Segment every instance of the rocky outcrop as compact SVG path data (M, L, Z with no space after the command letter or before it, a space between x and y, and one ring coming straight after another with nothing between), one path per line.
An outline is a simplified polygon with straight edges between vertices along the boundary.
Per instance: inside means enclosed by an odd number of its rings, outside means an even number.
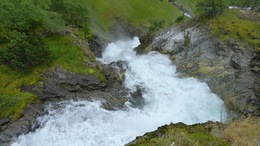
M23 89L21 89L25 92L31 92L36 95L42 101L54 101L69 100L73 99L78 100L83 99L85 100L102 99L107 101L103 104L111 105L109 107L105 106L110 109L121 108L125 101L120 97L126 96L127 92L122 86L121 83L117 77L117 75L113 78L106 76L109 81L108 83L101 81L98 77L91 75L81 75L71 72L65 70L59 67L57 67L54 71L46 72L41 75L45 80L40 81L33 85L24 85ZM116 74L112 70L106 71L104 70L105 74Z
M181 27L174 27L157 33L149 45L138 50L140 52L158 51L165 54L168 54L176 66L178 71L182 73L182 77L191 76L198 78L202 81L207 82L212 91L221 97L224 101L226 106L231 110L238 114L232 116L244 116L255 115L260 116L260 98L259 94L260 92L259 88L260 84L259 63L259 54L247 44L242 44L231 38L227 40L223 41L218 40L217 37L210 36L210 24L197 26L199 25L187 26L191 24L190 22L188 25Z
M37 127L37 123L36 118L44 114L43 108L42 104L37 103L33 103L29 105L24 109L23 110L23 116L19 120L9 123L10 121L6 119L7 120L2 120L1 119L2 123L0 126L0 146L6 146L10 145L13 140L19 135L27 133ZM34 125L36 127L31 127ZM5 123L2 122L5 121Z
M41 74L42 80L32 85L25 85L21 88L23 92L30 92L36 95L40 99L23 110L23 116L19 120L12 122L9 121L9 119L0 119L0 146L8 146L18 135L27 133L33 130L39 126L36 119L44 114L44 103L64 101L65 100L103 100L102 104L103 108L110 110L114 110L120 108L124 108L124 104L128 98L123 98L128 95L128 91L122 86L122 81L112 68L108 67L104 67L103 72L106 78L107 82L104 82L95 76L91 75L82 75L67 71L59 67L58 67L53 71L49 71Z
M186 13L190 15L190 16L193 15L192 10L193 9L187 8L186 9L183 5L179 4L181 3L175 0L168 0L168 2L170 2L172 4L184 13Z
M102 50L103 52L102 48L105 48L105 46L107 43L105 40L98 36L94 35L88 42L90 50L94 53L95 57L101 58L102 56Z

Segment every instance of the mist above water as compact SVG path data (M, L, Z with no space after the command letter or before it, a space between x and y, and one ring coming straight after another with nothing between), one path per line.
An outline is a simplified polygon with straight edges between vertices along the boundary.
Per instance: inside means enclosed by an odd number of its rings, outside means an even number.
M42 123L41 127L35 131L19 137L18 141L12 145L16 146L20 145L25 146L40 146L45 145L52 146L77 146L122 146L135 139L136 136L140 136L147 132L155 130L160 126L171 123L182 122L190 124L205 122L209 120L214 121L220 121L225 115L225 111L223 107L223 102L214 94L210 90L207 84L200 82L196 79L192 78L179 78L176 72L176 68L171 62L167 55L163 55L157 52L151 52L146 55L138 55L132 50L140 44L138 37L134 37L133 39L125 41L119 41L109 44L103 53L103 58L99 59L102 63L107 64L118 61L124 61L126 66L125 78L124 85L133 92L137 90L137 86L142 89L143 103L142 108L134 108L131 102L126 103L126 110L109 111L100 107L101 103L98 101L94 102L82 101L67 101L59 103L63 108L56 109L51 105L47 107L49 114L38 119Z

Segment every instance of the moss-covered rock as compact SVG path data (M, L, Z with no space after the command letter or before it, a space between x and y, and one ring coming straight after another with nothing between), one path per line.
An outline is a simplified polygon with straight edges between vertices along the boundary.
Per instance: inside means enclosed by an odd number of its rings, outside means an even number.
M226 146L230 145L224 140L212 134L211 135L211 131L220 131L220 129L224 126L219 123L215 123L209 122L204 124L186 125L182 123L172 124L163 126L158 128L156 131L148 133L141 137L137 137L137 139L126 146L165 146L192 146L196 145L203 146L210 146L208 145L217 146Z
M237 120L226 124L215 122L209 122L201 124L190 125L186 125L182 123L173 124L167 125L160 127L155 131L147 133L145 135L138 137L133 141L126 145L129 146L198 146L229 146L227 145L235 146L239 145L244 146L252 146L260 144L260 119L257 117L249 117L249 118Z

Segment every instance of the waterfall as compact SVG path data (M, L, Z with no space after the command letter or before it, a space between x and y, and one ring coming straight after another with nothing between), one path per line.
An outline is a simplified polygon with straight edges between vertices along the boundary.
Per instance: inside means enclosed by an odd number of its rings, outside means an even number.
M147 132L155 130L160 126L171 123L182 122L188 124L201 123L209 120L214 121L220 121L225 115L225 111L223 106L223 102L219 97L212 93L206 83L201 82L194 78L179 78L176 68L168 57L157 52L151 52L145 55L137 55L133 49L140 44L139 39L136 37L125 41L117 41L109 44L103 53L103 58L98 59L104 64L109 64L118 61L123 61L125 64L125 77L124 86L128 88L133 92L140 88L142 92L143 103L141 107L134 107L130 101L125 104L126 108L122 110L111 111L103 109L100 101L91 102L87 101L66 101L58 103L64 108L55 109L52 105L46 107L50 113L38 119L41 123L41 127L33 132L20 136L13 146L43 146L41 145L55 146L122 146L135 139L136 136L140 136Z

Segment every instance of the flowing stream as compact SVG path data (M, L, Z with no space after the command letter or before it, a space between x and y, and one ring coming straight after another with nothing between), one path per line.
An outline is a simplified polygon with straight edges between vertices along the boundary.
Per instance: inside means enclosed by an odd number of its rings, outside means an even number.
M103 58L99 59L102 63L107 64L117 61L122 61L126 64L126 68L124 85L134 92L138 87L142 89L143 103L142 107L136 108L129 102L125 104L127 108L123 110L111 111L106 110L100 107L101 103L98 101L93 102L85 101L66 101L59 103L62 108L57 108L51 105L47 107L49 114L38 119L41 123L41 127L36 130L25 135L20 136L13 146L104 146L122 146L135 139L136 136L140 136L147 132L155 130L160 126L171 123L182 122L190 124L205 122L209 120L216 121L221 121L225 116L225 112L222 101L216 95L212 93L207 85L193 78L179 78L176 72L176 68L171 62L167 55L163 55L156 52L151 52L146 55L136 55L133 49L140 44L139 39L136 37L127 41L119 41L109 44L103 53Z

